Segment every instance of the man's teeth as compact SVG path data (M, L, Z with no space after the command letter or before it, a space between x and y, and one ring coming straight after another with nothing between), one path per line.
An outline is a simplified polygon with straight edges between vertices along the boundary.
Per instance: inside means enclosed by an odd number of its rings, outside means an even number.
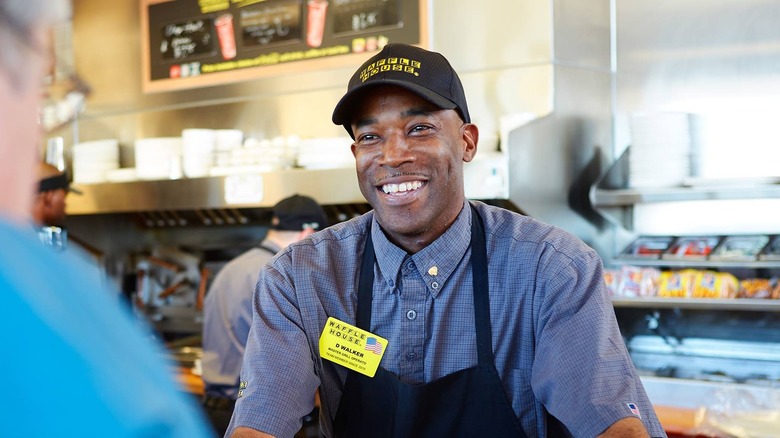
M404 192L414 190L419 188L424 184L419 181L414 181L398 184L389 184L383 185L381 189L386 193L391 193Z

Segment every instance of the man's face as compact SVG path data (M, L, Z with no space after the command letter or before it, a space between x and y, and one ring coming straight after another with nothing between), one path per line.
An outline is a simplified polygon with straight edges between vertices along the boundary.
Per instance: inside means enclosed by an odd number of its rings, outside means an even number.
M66 218L66 198L68 194L68 191L64 189L55 189L46 193L47 199L46 207L44 215L44 224L51 226L63 226Z
M463 163L471 161L476 152L478 133L476 125L464 124L455 110L442 110L413 93L397 87L381 86L370 90L354 113L352 123L355 141L352 146L361 192L374 209L378 221L390 240L411 252L416 252L436 239L452 224L462 208L465 197L463 185Z

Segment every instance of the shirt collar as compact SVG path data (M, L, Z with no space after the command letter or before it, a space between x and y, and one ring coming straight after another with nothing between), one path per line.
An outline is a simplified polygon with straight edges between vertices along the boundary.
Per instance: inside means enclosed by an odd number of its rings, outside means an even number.
M420 275L426 282L432 295L436 297L449 277L456 269L470 246L471 236L471 210L467 201L453 224L447 229L443 235L417 253L410 256L403 250L388 240L376 219L376 214L372 220L371 233L377 261L383 282L387 282L391 292L396 289L391 285L397 283L402 265L406 260L411 259ZM439 283L437 288L431 287L433 282Z

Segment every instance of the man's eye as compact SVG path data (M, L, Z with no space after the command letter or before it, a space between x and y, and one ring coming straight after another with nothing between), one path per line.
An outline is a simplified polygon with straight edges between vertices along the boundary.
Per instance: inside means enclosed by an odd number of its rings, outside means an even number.
M357 142L360 143L370 142L376 139L378 137L372 134L362 134L357 137Z
M411 128L410 133L423 133L431 129L431 127L427 125L416 125Z

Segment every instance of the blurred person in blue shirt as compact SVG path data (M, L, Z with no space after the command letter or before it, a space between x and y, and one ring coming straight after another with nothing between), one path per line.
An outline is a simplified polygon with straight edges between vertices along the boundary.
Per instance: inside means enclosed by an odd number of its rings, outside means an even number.
M0 437L74 436L149 437L205 437L211 434L196 404L174 382L172 374L162 357L163 351L133 317L84 273L87 269L82 260L57 253L41 244L29 222L36 182L35 166L41 133L37 116L42 97L41 84L51 64L50 32L53 25L68 18L69 4L66 0L1 0L0 6L0 187L0 312L0 342L3 347L3 358L0 362L0 384L2 388Z

